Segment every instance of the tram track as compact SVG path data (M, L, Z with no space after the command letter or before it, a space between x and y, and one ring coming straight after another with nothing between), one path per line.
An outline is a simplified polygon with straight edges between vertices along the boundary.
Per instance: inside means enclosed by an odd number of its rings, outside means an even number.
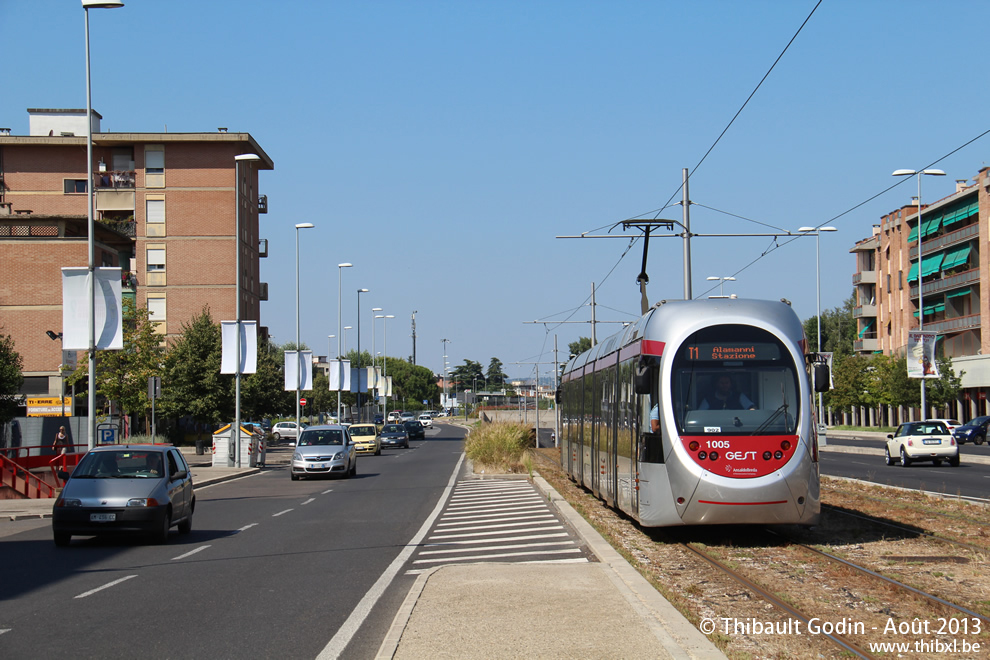
M965 638L988 647L990 623L990 578L984 577L988 548L944 537L948 531L943 518L931 517L922 529L920 518L902 526L883 517L893 509L891 499L884 509L822 506L822 524L815 528L728 526L668 528L642 528L621 514L604 506L594 495L572 482L551 457L541 456L541 474L555 473L552 479L584 515L666 596L692 621L715 620L800 621L807 631L807 621L863 621L866 629L851 635L838 631L813 635L761 635L725 631L717 641L730 657L772 656L877 657L876 643L894 639L921 639L898 634L913 621L978 622L979 631ZM885 634L884 626L897 625L898 633ZM947 553L939 547L952 547L955 552ZM933 634L929 639L950 637ZM818 549L824 546L838 554Z

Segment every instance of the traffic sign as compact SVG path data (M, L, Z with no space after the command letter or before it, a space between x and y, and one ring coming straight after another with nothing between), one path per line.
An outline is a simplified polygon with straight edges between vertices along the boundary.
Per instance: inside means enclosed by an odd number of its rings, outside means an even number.
M299 402L301 406L305 406L307 402L306 398L300 398Z

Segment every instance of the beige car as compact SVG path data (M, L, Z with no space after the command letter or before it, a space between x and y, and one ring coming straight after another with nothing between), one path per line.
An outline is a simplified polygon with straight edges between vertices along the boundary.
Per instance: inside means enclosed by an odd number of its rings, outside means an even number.
M355 446L357 453L362 454L368 454L381 455L381 445L376 424L370 423L359 423L350 425L349 432L351 439Z

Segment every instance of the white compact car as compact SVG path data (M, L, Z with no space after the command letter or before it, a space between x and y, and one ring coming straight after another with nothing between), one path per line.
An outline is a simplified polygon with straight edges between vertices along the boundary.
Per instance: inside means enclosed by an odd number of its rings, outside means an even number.
M959 448L944 422L939 419L904 423L899 426L894 434L888 436L885 452L886 465L890 466L899 461L904 468L916 461L930 461L936 466L941 465L942 460L947 460L952 467L960 466Z
M422 424L423 427L429 428L433 426L432 416L428 414L422 414L418 417L418 421Z

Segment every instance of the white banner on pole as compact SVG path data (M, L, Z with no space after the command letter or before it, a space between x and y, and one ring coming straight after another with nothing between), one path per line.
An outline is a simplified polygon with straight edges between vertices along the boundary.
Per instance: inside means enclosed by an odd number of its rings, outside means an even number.
M368 391L368 376L370 369L366 368L358 368L356 367L351 369L351 374L350 391L353 393Z
M312 365L312 350L304 351L285 351L284 382L284 390L289 391L295 391L298 385L298 390L313 390Z
M123 350L121 272L119 268L95 268L94 306L95 328L95 348L105 350ZM89 350L89 295L88 291L89 271L86 267L62 268L62 350Z
M937 333L924 331L909 331L907 356L907 370L909 378L941 378L935 359L935 348Z
M245 374L257 373L257 321L240 321L241 345L240 373ZM222 321L222 353L221 374L235 374L237 368L236 357L237 321Z
M329 360L329 365L328 374L330 391L350 391L351 385L351 373L350 360L335 360Z

